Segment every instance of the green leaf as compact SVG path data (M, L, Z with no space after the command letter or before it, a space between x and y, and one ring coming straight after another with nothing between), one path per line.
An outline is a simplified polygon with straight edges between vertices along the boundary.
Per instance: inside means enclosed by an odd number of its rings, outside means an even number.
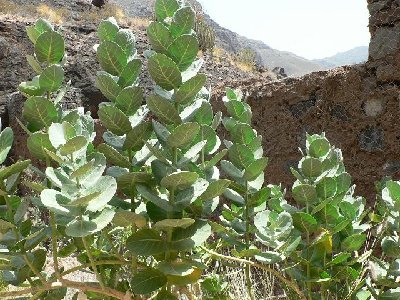
M191 33L195 23L195 13L193 10L190 6L186 6L181 8L174 14L172 22L170 26L170 30L175 37L181 36L181 35L185 34L189 34Z
M318 138L311 143L308 150L311 156L317 158L321 158L327 155L329 151L331 146L330 147L329 141L325 138Z
M228 153L229 158L231 161L236 167L245 169L246 168L254 161L254 155L252 151L245 145L241 145L235 144L229 148Z
M66 235L73 237L85 237L102 230L109 224L112 222L115 213L113 210L105 208L96 218L90 220L84 216L82 219L77 218L70 222L66 227L65 231Z
M0 137L0 164L2 164L5 160L12 146L14 138L13 132L11 128L7 127L1 132Z
M195 220L194 220L190 218L183 218L181 219L165 219L157 222L154 226L154 228L159 229L164 229L177 228L187 228L195 223Z
M25 102L23 112L23 117L28 121L30 125L39 130L45 127L49 127L52 123L57 121L58 117L58 113L56 108L52 102L43 97L33 96L35 97L31 97Z
M144 184L148 184L152 179L152 178L151 174L140 172L136 172L134 173L129 173L122 175L117 178L118 187L124 190L126 189L130 189L135 186L135 185L140 183Z
M400 203L400 184L397 182L391 180L386 183L386 187L388 188L390 196L395 202Z
M193 77L184 83L182 85L174 96L174 100L178 103L182 105L186 105L194 100L196 96L200 91L206 83L207 77L205 74L197 74L197 75Z
M303 173L306 177L317 177L322 174L323 169L321 161L318 159L309 157L302 160L300 164L301 164L301 169Z
M154 292L162 287L167 284L167 278L161 271L154 269L149 268L141 271L132 277L130 286L133 293L142 295L143 294L148 294Z
M197 56L199 49L199 44L197 38L192 35L183 35L174 40L174 41L168 49L173 58L173 59L178 66L180 71L185 71L193 63Z
M148 26L147 31L148 38L153 50L160 53L167 54L168 54L168 49L169 47L172 43L172 38L168 28L161 23L159 22L153 22Z
M187 262L183 262L175 261L171 262L163 261L165 262L160 262L157 267L160 271L161 271L166 275L179 276L184 277L182 276L187 276L193 273L194 270L193 265Z
M355 234L346 238L342 241L341 248L343 251L347 251L351 252L352 251L356 251L360 249L364 244L366 240L367 236L364 234Z
M118 85L122 87L126 87L135 84L138 79L140 72L142 68L142 61L139 59L132 59L132 60L128 62L128 63L123 70L118 80Z
M97 33L101 41L113 41L115 38L119 30L119 27L115 19L116 18L111 17L106 20L101 21L98 28Z
M131 166L131 164L127 158L112 147L108 145L103 143L97 147L97 150L102 153L103 153L106 158L107 158L108 162L115 166L118 166L124 168L128 168L128 170Z
M60 147L60 154L63 156L67 156L72 154L82 149L82 148L87 146L88 142L84 136L77 136L67 141L67 143Z
M21 83L18 88L23 93L29 96L40 96L44 94L45 93L45 89L41 88L39 84L39 76L35 76L32 81L24 82Z
M296 202L301 203L299 204L311 203L315 202L317 199L317 192L314 186L307 184L295 184L292 190L293 198L294 198Z
M135 37L132 31L128 29L120 29L116 35L114 41L117 45L119 45L124 52L125 54L128 58L134 54L135 54Z
M158 232L152 229L141 229L130 236L127 240L126 245L127 249L135 255L142 255L148 257L148 256L160 254L166 252L166 245L165 241Z
M313 233L314 232L318 229L318 223L316 219L311 215L307 213L303 212L297 212L293 214L292 215L294 227L303 232Z
M224 149L218 153L211 159L207 162L205 166L205 170L209 169L216 165L222 158L224 158L228 151L227 149Z
M29 136L27 140L27 147L32 156L38 159L45 160L48 158L48 155L45 149L46 149L53 152L56 150L55 149L51 143L49 138L49 134L44 133L40 132L36 132Z
M229 186L231 182L232 181L230 181L226 179L220 179L210 183L205 192L200 196L200 200L204 201L207 200L212 199L221 195L222 195Z
M206 146L205 144L204 150L205 154L212 154L216 152L219 148L221 144L220 140L216 133L210 126L206 125L202 125L201 127L201 131L194 140L194 143L203 141L204 139L206 142Z
M223 195L227 198L233 201L235 205L239 206L243 206L245 205L245 201L243 197L237 192L232 189L227 188L224 193Z
M200 126L196 123L184 123L180 125L168 136L167 141L168 147L169 145L172 149L173 148L183 147L194 139L198 133L200 129Z
M193 172L183 171L179 171L174 173L173 173L165 177L161 180L161 186L170 190L183 189L190 186L191 185L198 179L198 174Z
M180 228L175 229L173 233L171 243L169 243L169 249L172 249L176 251L183 251L192 249L196 247L200 246L205 243L210 236L212 232L211 231L211 226L205 221L197 220L194 224L187 228L186 229Z
M32 43L35 44L37 40L37 39L41 34L42 33L38 31L35 26L27 26L26 28L27 34Z
M48 31L53 31L54 29L51 23L48 21L42 18L39 18L35 23L35 28L38 32L42 33Z
M30 55L27 55L27 61L32 68L37 74L41 74L43 71L42 67L40 65L34 56Z
M338 264L340 264L346 261L347 261L347 259L351 257L351 254L347 253L343 252L345 253L340 253L334 256L332 260L327 263L327 266L332 266Z
M98 114L101 121L108 130L115 134L119 136L126 134L131 131L132 127L130 122L128 118L121 110L114 106L109 105L105 105L100 107Z
M158 85L164 89L169 91L175 89L179 88L182 83L182 79L180 71L177 66L175 62L164 54L155 54L149 58L148 63L148 69L151 76L156 83Z
M109 100L113 102L115 102L117 98L121 92L121 88L113 78L110 74L103 72L99 72L96 78L96 87L99 88L103 95Z
M123 50L119 45L114 42L110 41L103 41L99 46L97 50L97 57L100 64L103 70L115 76L119 76L127 65L127 56Z
M206 101L203 101L202 105L200 107L196 112L195 115L195 119L199 124L208 126L212 123L213 119L213 112L212 107L210 103Z
M61 86L64 79L64 71L62 67L58 65L52 65L48 67L41 73L41 74L39 78L39 86L47 91L53 92L58 90Z
M142 122L135 127L127 134L126 139L123 146L123 150L130 150L137 151L141 150L150 137L153 131L152 123L150 122Z
M71 179L79 178L84 176L88 173L92 171L93 171L94 166L95 162L94 158L93 160L92 160L85 164L80 167L73 172L71 173L70 178Z
M225 103L225 105L229 114L235 119L240 122L243 123L251 124L251 120L252 116L251 109L248 105L239 101L236 101L232 100L230 101Z
M267 166L269 161L268 158L261 158L256 160L252 163L246 168L245 169L244 178L248 181L252 181L258 178L260 174L262 174Z
M337 192L338 194L345 193L348 191L351 186L351 179L352 181L350 174L346 173L342 173L336 177L337 188Z
M138 184L137 186L137 190L138 192L141 196L166 212L172 212L173 208L171 204L164 198L159 197L158 194L156 194L146 186L144 185Z
M320 198L325 199L335 196L337 188L336 179L331 177L323 177L318 183L316 187L317 193Z
M137 228L141 228L145 226L147 222L145 217L143 216L130 211L119 211L115 213L114 217L113 222L116 226L125 227L132 226L136 226Z
M170 124L178 124L182 123L182 121L177 111L173 105L166 99L163 98L157 95L150 95L147 99L147 104L151 112L152 112L163 122Z
M64 52L65 46L63 37L58 33L54 31L48 31L41 34L37 39L35 45L35 53L37 60L41 63L46 62L52 64L60 62L64 56Z
M239 123L234 126L234 127L231 133L232 138L235 143L237 143L247 145L251 143L256 137L256 135L250 124Z
M141 88L137 87L126 87L121 91L117 97L115 102L117 107L122 111L128 116L134 115L140 107L143 101L143 92Z
M172 17L179 8L179 3L175 0L157 0L155 4L155 11L157 19L157 20L162 21L169 17Z
M50 141L54 148L58 148L62 145L64 145L67 141L75 136L76 136L76 131L74 127L69 123L64 121L62 124L58 123L54 123L50 126L48 131L49 135Z

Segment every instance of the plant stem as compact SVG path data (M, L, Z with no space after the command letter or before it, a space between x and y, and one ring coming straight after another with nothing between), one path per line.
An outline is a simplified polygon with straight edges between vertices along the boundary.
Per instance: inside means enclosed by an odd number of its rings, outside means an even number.
M205 167L205 151L204 147L202 147L201 152L201 164L203 171ZM203 142L204 138L204 130L202 126L201 128L201 139Z
M308 299L311 300L312 300L312 285L310 281L310 263L309 254L310 238L309 231L306 229L307 234L306 235L307 248L306 253L306 258L307 264L306 262L307 281L307 289ZM309 205L307 201L306 206L306 211L308 215L309 213Z
M57 230L54 212L50 212L50 221L52 233L52 251L54 267L56 278L59 279L60 277L59 265L58 260L58 255L57 236Z
M246 249L248 250L250 247L250 218L248 202L249 200L248 186L248 182L246 179L246 185L245 183L246 188L245 197L245 206L244 210L246 227L245 238ZM253 289L252 291L251 272L251 266L246 264L245 269L246 285L248 294L251 300L254 300Z
M89 246L87 242L86 237L82 237L83 244L86 250L91 266L102 289L105 290L105 286L102 279L101 275L99 274L96 266L95 261L93 257Z
M285 278L281 273L276 270L258 263L243 259L234 257L226 256L213 251L206 248L202 246L200 246L201 249L215 257L225 260L235 262L242 264L250 265L250 266L261 269L276 276L281 282L285 284L294 291L298 295L301 300L307 300L307 299L303 293L297 285L297 284L292 281ZM236 267L240 267L242 266L238 266Z
M35 294L39 292L44 292L64 288L69 288L76 289L83 292L93 292L120 300L131 300L131 298L126 296L126 294L116 290L108 288L103 289L96 284L92 283L86 283L78 282L62 279L62 282L49 282L43 287L33 287L20 290L12 291L0 292L0 299L4 300L9 298L10 299L14 299L17 297L30 294Z

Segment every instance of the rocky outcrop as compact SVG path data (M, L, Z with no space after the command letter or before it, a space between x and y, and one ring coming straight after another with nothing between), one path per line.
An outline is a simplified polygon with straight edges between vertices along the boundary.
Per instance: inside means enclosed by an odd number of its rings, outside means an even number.
M388 175L400 179L400 0L383 0L377 1L369 0L369 7L371 14L370 20L371 42L369 50L369 60L365 64L309 74L301 78L289 78L281 81L269 83L257 81L251 81L235 86L245 89L249 96L248 101L253 109L254 125L263 137L265 151L270 160L270 165L267 169L266 178L267 182L276 184L283 183L287 188L294 182L294 178L290 173L290 167L295 166L301 157L298 147L304 146L306 132L311 134L324 132L333 144L342 149L346 166L357 186L356 192L366 197L371 203L375 198L375 182ZM223 91L215 99L219 100Z

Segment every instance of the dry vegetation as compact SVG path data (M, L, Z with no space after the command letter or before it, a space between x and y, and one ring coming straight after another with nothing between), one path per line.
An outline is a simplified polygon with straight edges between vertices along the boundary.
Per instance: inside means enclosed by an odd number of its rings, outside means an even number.
M48 20L52 23L59 25L72 20L74 15L75 14L79 14L79 20L97 23L109 17L115 17L118 22L125 26L136 28L142 28L147 27L151 20L144 18L132 17L125 15L123 8L113 3L108 3L101 9L94 7L92 7L83 13L75 12L68 9L50 6L46 4L41 4L37 6L28 3L23 5L20 5L8 0L0 0L0 14L5 15L10 15L14 16L17 15L25 17L34 18L42 17Z

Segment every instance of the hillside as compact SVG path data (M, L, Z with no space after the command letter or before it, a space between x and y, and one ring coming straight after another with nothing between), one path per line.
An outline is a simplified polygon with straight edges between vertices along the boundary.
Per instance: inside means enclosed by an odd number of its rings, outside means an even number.
M326 68L332 68L340 66L356 64L365 62L368 58L368 46L360 46L347 51L338 53L330 57L325 57L327 58L313 60L314 62L324 66Z
M298 56L290 52L276 50L268 46L264 42L250 39L240 35L228 29L221 26L205 14L204 17L210 25L212 25L216 33L217 46L222 48L227 51L233 53L237 53L244 48L250 48L255 51L258 64L271 70L276 67L283 67L289 76L301 76L305 74L324 69L324 67L317 63ZM123 7L127 12L133 16L147 17L151 18L153 14L152 9L155 0L144 0L140 1L122 0L112 0L116 3ZM196 0L190 0L194 5L200 9L201 9L201 5Z

